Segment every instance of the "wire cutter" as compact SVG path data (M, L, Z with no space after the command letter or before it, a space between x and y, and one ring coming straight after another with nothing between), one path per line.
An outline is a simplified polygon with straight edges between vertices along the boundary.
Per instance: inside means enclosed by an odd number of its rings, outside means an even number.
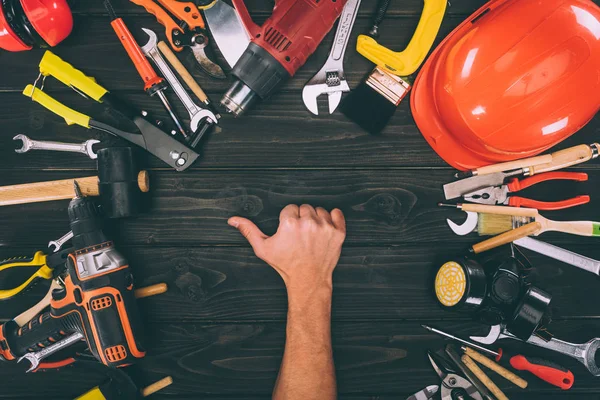
M185 46L190 48L201 68L210 76L219 79L225 79L226 76L221 67L210 59L207 55L205 50L209 43L205 22L199 9L210 8L216 0L211 1L210 4L203 6L198 6L192 2L182 2L174 0L135 0L131 0L131 2L146 9L149 13L154 15L159 23L165 27L166 31L166 36L171 46L175 51L181 52ZM169 13L181 21L179 24L173 19Z
M582 195L566 200L554 202L548 202L538 201L516 196L512 196L511 193L517 192L541 182L556 180L587 181L588 177L587 173L559 172L550 172L537 175L521 180L517 178L512 179L509 183L499 186L491 186L463 195L464 200L475 203L494 205L507 205L517 207L521 206L543 210L558 210L572 207L588 203L591 198L587 195Z
M36 252L33 257L20 257L8 259L0 262L0 273L16 268L38 268L24 283L12 289L0 290L0 300L7 300L33 287L41 281L45 280L50 281L54 279L64 271L64 266L69 254L73 252L72 247L53 254L47 255L40 251Z
M442 359L429 352L427 353L428 357L434 369L442 381L441 384L441 400L453 400L457 399L468 400L483 400L482 396L468 380L457 374L449 368L442 366Z
M29 97L54 113L64 118L68 125L76 124L89 129L93 128L122 138L141 147L157 157L178 171L182 171L190 167L199 156L195 151L178 141L149 122L145 117L148 113L140 112L117 98L100 85L92 78L87 76L49 51L46 51L40 63L40 74L34 84L26 87L23 94ZM42 90L47 76L52 76L86 98L92 99L107 106L132 123L131 131L123 130L109 124L98 121L89 116L74 110L57 101ZM43 77L41 87L37 88L37 82Z
M435 394L439 391L439 386L437 385L430 385L418 392L408 397L407 400L429 400L433 398Z

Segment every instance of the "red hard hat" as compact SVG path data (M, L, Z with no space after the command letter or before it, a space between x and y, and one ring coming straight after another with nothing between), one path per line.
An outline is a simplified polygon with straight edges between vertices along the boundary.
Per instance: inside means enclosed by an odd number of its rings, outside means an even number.
M588 0L492 0L454 30L436 49L424 65L415 82L411 97L411 106L414 118L422 134L438 154L453 167L463 170L535 155L553 146L576 132L592 118L600 107L600 8Z
M21 51L28 50L34 47L44 47L55 46L63 40L71 33L73 26L73 18L67 0L3 0L0 4L0 48L10 51Z

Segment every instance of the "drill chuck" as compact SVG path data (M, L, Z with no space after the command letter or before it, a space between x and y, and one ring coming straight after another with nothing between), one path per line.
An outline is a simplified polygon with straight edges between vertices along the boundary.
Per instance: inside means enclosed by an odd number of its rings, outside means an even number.
M100 214L99 209L95 202L89 198L82 196L77 182L74 182L76 197L70 203L68 209L68 213L71 229L74 235L72 241L76 250L78 250L103 243L109 241L103 232L103 220Z

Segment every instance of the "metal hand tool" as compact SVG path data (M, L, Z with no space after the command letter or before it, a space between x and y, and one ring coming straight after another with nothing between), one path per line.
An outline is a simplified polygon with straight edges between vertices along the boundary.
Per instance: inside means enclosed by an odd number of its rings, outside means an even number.
M494 351L479 345L475 343L470 342L458 337L441 330L425 325L420 325L425 329L429 331L440 335L456 341L458 342L477 349L498 359L500 359L501 355L500 353Z
M231 68L233 68L248 46L250 40L250 36L244 27L235 9L223 0L217 0L202 9L209 29L215 42L221 53Z
M362 0L348 0L339 19L338 26L331 51L327 60L321 69L305 86L302 93L303 100L305 105L311 113L318 115L318 109L317 98L323 94L328 94L329 109L329 113L332 114L338 106L342 97L342 93L350 91L343 68L344 56L360 4Z
M193 2L182 2L174 0L157 0L160 5L152 0L131 0L133 3L143 7L150 13L156 16L158 22L162 24L166 30L166 35L173 49L178 52L182 51L184 47L189 47L192 51L196 60L202 69L210 76L219 79L225 79L226 76L221 67L215 63L207 56L206 51L209 41L205 28L205 24L199 9ZM178 25L169 13L174 16L182 22ZM201 7L202 8L211 6L209 5Z
M429 400L433 398L435 394L439 391L439 386L437 385L430 385L418 392L408 397L407 400Z
M69 232L60 238L56 240L53 240L48 243L48 248L52 250L55 253L59 251L65 243L72 239L73 237L73 233L74 232L70 231Z
M53 354L68 347L84 338L82 333L77 332L37 352L28 353L19 358L18 363L25 359L30 361L31 365L29 369L25 372L30 372L34 370L39 366L41 361Z
M487 388L484 384L463 362L455 347L451 344L447 344L445 348L445 352L448 356L460 370L463 374L474 386L484 399L493 399L493 398Z
M158 43L157 36L152 30L144 28L142 29L149 37L148 43L141 48L144 54L154 62L179 98L190 115L190 127L193 133L197 132L201 122L214 124L218 124L218 120L213 112L207 109L202 108L196 105L163 57L157 46Z
M21 134L14 136L13 140L18 141L18 140L22 141L22 148L14 150L17 153L25 153L34 150L47 150L51 151L74 152L84 154L93 159L97 159L97 155L93 149L93 145L100 143L100 141L92 139L80 144L49 141L38 141L30 139L28 136Z
M428 357L434 369L442 381L441 384L441 400L468 399L483 400L481 395L469 381L446 368L442 366L440 362L436 362L435 357L432 353L428 352Z
M532 186L541 182L556 180L587 181L588 177L587 173L561 172L551 172L541 174L522 180L514 178L507 184L499 186L492 186L468 193L463 196L464 200L474 203L496 205L508 205L516 207L520 206L534 208L542 210L558 210L588 203L590 200L590 196L579 196L566 200L554 202L548 202L538 201L512 195L510 194Z
M575 359L584 365L593 376L600 376L600 367L596 362L596 355L600 347L600 338L596 338L592 339L586 343L580 344L576 344L553 338L552 337L548 342L533 334L526 342L526 343L557 352L566 355ZM486 344L491 344L498 340L505 339L514 339L512 340L523 341L507 331L505 327L500 325L496 325L491 327L490 331L487 336L483 337L477 336L470 336L471 340Z

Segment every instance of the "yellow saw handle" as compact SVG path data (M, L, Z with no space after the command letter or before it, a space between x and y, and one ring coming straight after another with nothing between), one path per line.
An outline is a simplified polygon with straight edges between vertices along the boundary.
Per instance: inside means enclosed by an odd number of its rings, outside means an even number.
M101 102L101 99L108 91L96 82L94 78L86 76L85 74L49 51L46 51L39 65L40 73L44 76L52 76L64 84L77 89L96 101Z
M90 117L66 106L44 92L32 85L28 85L23 92L25 96L30 97L34 101L40 104L52 112L62 117L68 125L76 124L89 129L90 127Z
M379 44L376 40L369 36L365 35L359 35L357 42L357 51L362 55L377 65L384 68L394 75L401 76L409 76L417 70L425 58L432 46L440 28L445 12L447 4L447 0L424 0L424 9L415 32L409 44L403 52L395 52Z

